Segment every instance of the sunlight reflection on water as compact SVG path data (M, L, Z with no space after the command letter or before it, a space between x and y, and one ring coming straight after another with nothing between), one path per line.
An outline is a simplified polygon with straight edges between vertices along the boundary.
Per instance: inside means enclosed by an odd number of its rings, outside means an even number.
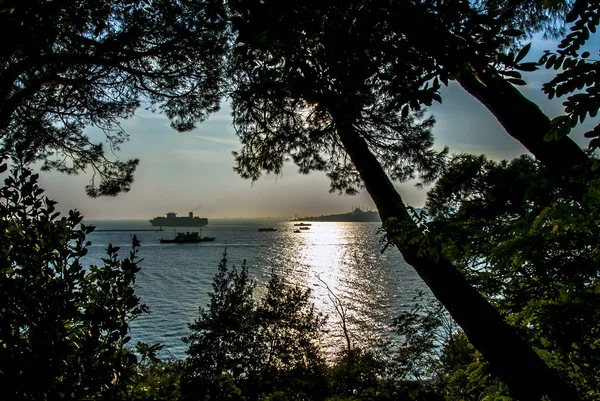
M136 292L151 309L151 314L142 317L133 323L132 339L153 343L159 342L166 345L165 356L184 357L186 346L181 341L181 337L188 335L188 324L198 317L198 308L207 305L211 283L224 249L227 248L229 264L239 266L245 258L252 274L262 286L272 271L282 276L286 282L311 289L313 300L317 309L327 315L327 351L332 352L344 346L339 316L336 312L329 292L323 282L340 299L348 314L348 326L354 342L359 343L373 340L387 335L392 319L399 311L408 307L419 291L427 291L425 286L411 267L406 265L398 251L391 248L382 253L378 223L337 223L313 222L310 229L295 234L293 222L235 221L211 221L201 234L216 237L215 242L198 244L160 244L157 239L171 236L173 233L137 232L142 244L139 255L143 258L142 269L138 275ZM93 242L88 259L88 263L98 263L108 242L128 250L131 234L120 232L97 232L87 238ZM148 228L146 222L130 221L126 222L95 222L99 228ZM277 232L258 232L257 227L276 226Z

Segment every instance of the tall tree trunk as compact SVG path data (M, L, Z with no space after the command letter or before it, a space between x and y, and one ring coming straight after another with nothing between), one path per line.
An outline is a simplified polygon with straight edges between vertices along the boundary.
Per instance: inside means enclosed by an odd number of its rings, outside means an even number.
M495 72L487 71L486 72L465 70L457 78L458 83L469 93L480 101L496 118L505 129L507 133L520 142L540 161L548 168L556 173L566 173L574 167L583 164L589 160L584 151L575 143L569 137L565 136L557 140L548 141L544 140L544 135L551 129L550 120L540 109L537 105L522 95L520 91Z
M507 324L497 310L475 289L470 285L460 271L443 256L431 257L419 252L423 250L419 244L410 244L407 240L392 239L402 254L406 262L413 267L438 299L462 328L471 342L483 355L495 371L507 384L514 395L521 400L540 400L545 394L553 401L579 400L577 395L557 374L546 365L523 338L519 336L515 328ZM370 195L377 206L381 218L386 229L391 229L390 218L394 218L409 231L418 233L419 229L410 217L401 197L376 158L370 151L366 143L351 124L346 121L336 121L338 134L354 165L360 174Z

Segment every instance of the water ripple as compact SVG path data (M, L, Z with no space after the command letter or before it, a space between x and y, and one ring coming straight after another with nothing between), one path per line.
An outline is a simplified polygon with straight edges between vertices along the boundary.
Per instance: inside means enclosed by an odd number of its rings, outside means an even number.
M324 282L348 311L350 331L355 341L372 341L387 334L391 320L399 311L408 308L416 294L427 289L413 269L406 265L398 251L391 248L382 253L378 223L313 223L309 230L294 234L293 222L235 221L210 221L210 225L203 228L202 235L217 237L214 242L197 244L160 244L158 239L171 236L171 232L146 232L136 233L142 244L139 255L143 260L136 284L136 292L151 309L151 314L141 317L131 325L133 341L141 340L152 344L159 342L165 345L164 356L185 357L186 346L180 338L189 335L188 326L198 315L198 308L206 306L212 281L223 252L226 247L230 265L241 265L245 259L250 269L250 274L258 280L259 286L264 285L272 271L282 276L286 282L311 289L313 300L318 310L328 315L327 328L329 334L325 348L332 350L338 349L344 345L339 317L331 301L331 295ZM87 259L88 264L98 263L109 243L121 247L121 255L128 255L132 235L122 232L100 232L90 234L88 238L92 242ZM108 222L94 222L100 228L147 228L147 223L138 221ZM258 227L276 226L277 232L258 232Z

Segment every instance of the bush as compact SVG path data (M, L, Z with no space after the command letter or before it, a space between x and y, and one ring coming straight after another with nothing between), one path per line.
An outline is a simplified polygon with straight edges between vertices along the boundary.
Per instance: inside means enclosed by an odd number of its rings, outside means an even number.
M0 315L0 388L5 399L121 399L131 379L135 374L137 358L127 347L129 322L147 310L134 293L135 276L140 268L136 259L138 240L133 236L133 247L127 259L118 260L119 248L109 246L102 266L83 267L82 260L87 251L86 235L93 231L93 227L81 225L82 217L77 211L70 211L68 217L60 217L55 211L54 202L42 196L43 190L37 186L38 176L26 168L18 166L11 171L0 190ZM0 172L7 171L7 164L0 160Z
M128 391L129 399L133 400L154 401L176 401L181 399L180 386L183 369L183 361L177 360L162 362L164 361L155 360L139 363L137 373Z
M285 285L278 276L273 275L267 285L266 294L258 301L253 296L256 283L248 277L248 270L245 261L240 270L227 267L227 258L225 252L214 280L208 309L200 308L200 316L190 327L192 334L183 340L189 344L183 390L185 397L197 399L217 399L234 394L257 400L261 395L284 391L291 394L308 393L318 393L318 388L325 385L325 365L319 351L319 341L324 320L309 301L310 291Z

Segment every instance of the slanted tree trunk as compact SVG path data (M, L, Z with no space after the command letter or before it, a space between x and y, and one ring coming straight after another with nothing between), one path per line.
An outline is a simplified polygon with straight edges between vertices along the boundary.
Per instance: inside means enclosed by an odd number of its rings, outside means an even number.
M496 72L485 60L476 64L468 62L454 78L466 91L480 101L496 118L504 128L508 134L524 145L534 157L555 173L568 173L573 167L581 165L589 160L586 154L576 143L566 136L557 140L547 141L543 139L551 127L550 120L537 105L528 99L516 88ZM398 22L419 21L421 23L411 25L407 33L409 41L416 44L418 50L437 60L442 67L452 71L456 71L455 60L450 60L448 65L444 65L447 54L452 52L452 44L462 43L463 39L456 42L455 34L449 31L444 16L436 16L427 7L422 8L418 4L417 7L408 6L402 8L403 13ZM428 39L433 33L441 38L439 48Z
M420 244L410 244L407 240L391 239L399 249L407 263L413 267L438 299L462 328L473 345L479 350L502 380L509 386L515 397L523 401L539 400L545 395L553 401L570 401L579 399L577 395L554 371L549 368L518 333L515 328L507 324L497 310L471 285L457 268L440 254L438 258L425 255ZM370 151L367 144L357 132L352 124L345 121L336 121L338 134L345 149L362 178L367 189L378 209L385 228L391 229L390 218L394 218L411 232L418 233L419 229L410 217L401 197L376 158Z
M541 162L554 173L566 173L574 167L583 164L589 160L584 151L573 141L569 137L565 136L557 140L545 141L544 137L551 127L550 120L537 105L522 95L520 91L496 73L488 71L484 72L467 70L461 73L457 78L458 83L469 93L480 101L496 118L505 129L507 133L520 142Z

